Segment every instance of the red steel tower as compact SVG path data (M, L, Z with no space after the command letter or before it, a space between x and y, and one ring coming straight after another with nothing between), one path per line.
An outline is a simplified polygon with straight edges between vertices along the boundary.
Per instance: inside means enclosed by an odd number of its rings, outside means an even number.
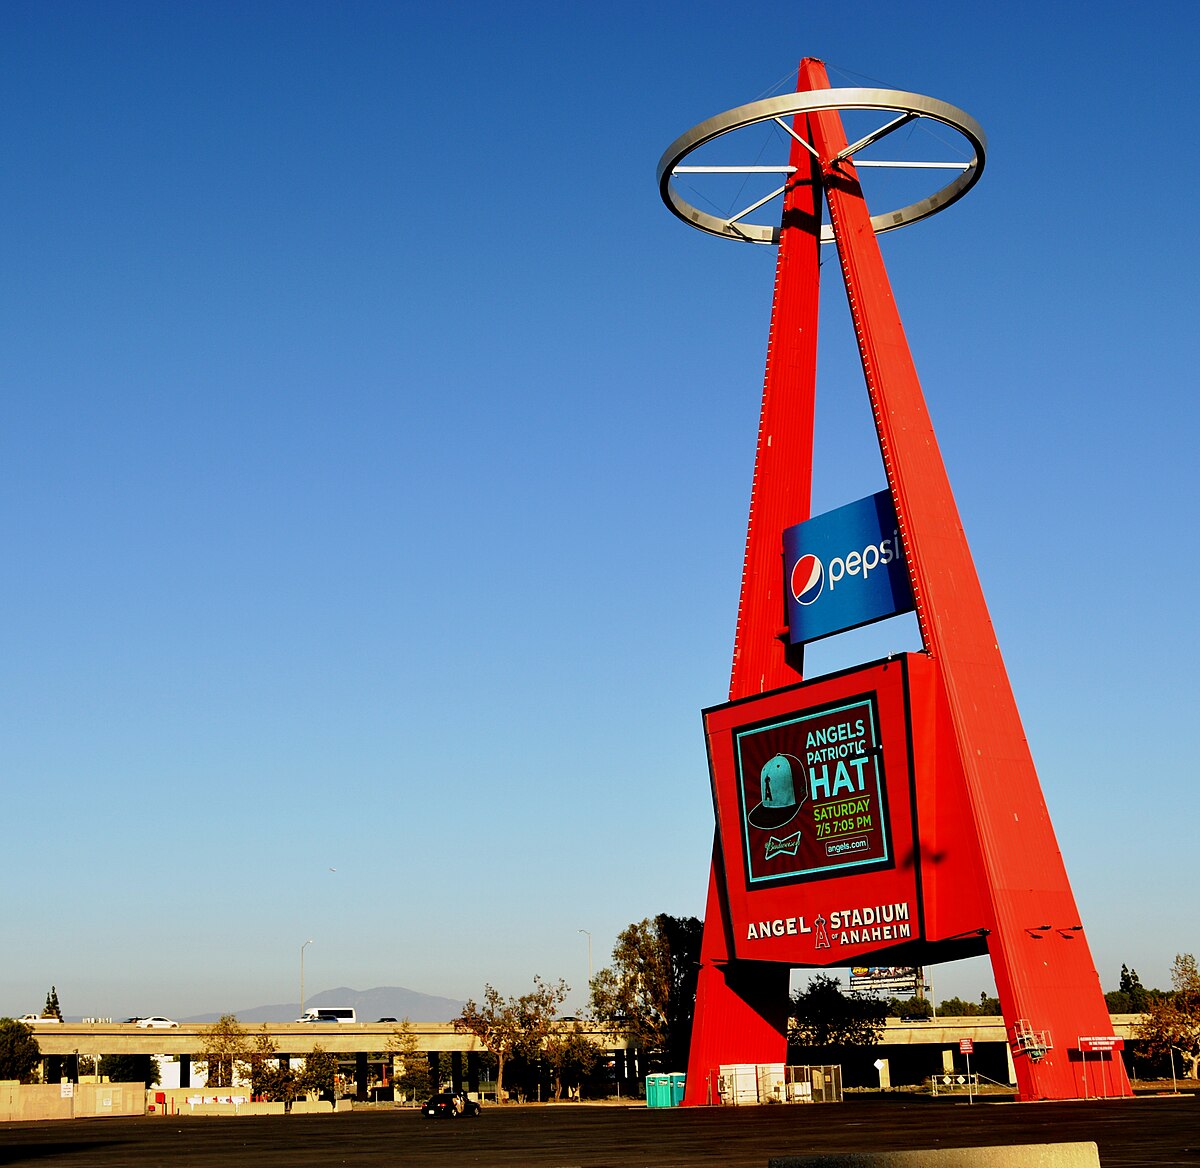
M718 826L711 870L685 1105L714 1102L718 1066L785 1060L789 969L904 960L916 966L986 952L992 962L1022 1099L1076 1099L1102 1078L1106 1096L1131 1093L1120 1056L1104 1049L1112 1026L878 245L878 234L932 215L964 195L982 173L986 140L973 120L952 106L920 95L875 89L831 89L821 61L805 59L795 93L739 107L702 123L673 143L659 165L663 201L685 222L726 239L778 245L778 260L728 704L706 714ZM810 520L821 243L836 246L886 476L901 563L924 651L830 681L803 678L803 637L789 627L789 586L799 602L797 576L784 570L784 532ZM872 216L862 195L859 166L896 164L860 157L899 128L924 119L955 131L974 151L949 184L917 203ZM681 175L775 170L783 175L779 222L755 226L749 218L770 196L727 218L708 214L682 198ZM876 793L818 808L830 785L799 747L778 747L801 725L815 726L819 712L829 734L865 733L862 746L846 745L861 792L868 765L878 771ZM789 158L783 167L691 166L683 159L715 140L767 121L788 134ZM748 803L758 796L764 808L792 799L794 821L768 839L763 862ZM817 862L811 839L829 828L811 817L849 808L863 812ZM874 732L828 722L828 712L867 695ZM846 140L843 111L882 111L885 123L852 143ZM762 768L754 738L771 719L775 756ZM769 791L768 767L790 767L785 797ZM804 564L819 594L826 566L811 553ZM857 847L866 858L854 866L843 858Z

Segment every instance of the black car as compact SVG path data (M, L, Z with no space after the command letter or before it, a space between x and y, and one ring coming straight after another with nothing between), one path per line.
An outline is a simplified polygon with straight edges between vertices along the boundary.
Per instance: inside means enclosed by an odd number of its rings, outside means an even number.
M422 1107L423 1116L433 1118L457 1118L461 1116L473 1118L478 1117L481 1112L479 1103L467 1099L464 1095L446 1092L433 1095Z

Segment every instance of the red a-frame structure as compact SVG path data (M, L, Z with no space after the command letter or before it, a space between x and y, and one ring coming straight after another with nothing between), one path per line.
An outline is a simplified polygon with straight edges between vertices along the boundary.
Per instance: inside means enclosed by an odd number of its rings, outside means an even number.
M883 263L856 169L839 110L866 106L853 96L916 97L884 91L830 90L823 63L807 58L800 67L782 219L759 433L729 695L733 717L764 695L778 694L778 709L803 706L802 648L779 634L785 615L780 533L810 517L820 249L824 203L844 280L924 650L903 665L914 681L908 703L912 848L892 865L911 872L917 926L902 941L853 949L853 964L924 964L987 952L992 962L1022 1100L1082 1097L1097 1065L1084 1059L1080 1037L1109 1035L1111 1023ZM728 836L719 830L711 870L685 1105L712 1102L714 1071L721 1065L784 1061L790 967L846 964L848 950L804 948L798 934L838 877L760 892L752 889ZM768 905L780 936L755 947L755 904ZM1131 1093L1119 1054L1105 1068L1108 1096ZM714 789L720 802L724 753L709 727ZM660 175L664 197L679 151ZM714 232L738 238L739 226L731 222ZM905 109L905 104L881 99L876 108ZM895 124L921 116L910 107Z

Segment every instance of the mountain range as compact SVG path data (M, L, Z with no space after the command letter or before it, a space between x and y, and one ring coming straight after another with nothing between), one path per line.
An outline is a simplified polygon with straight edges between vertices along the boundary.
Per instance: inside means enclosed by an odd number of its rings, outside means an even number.
M465 1002L426 994L401 987L379 987L361 991L346 987L340 987L307 996L304 1003L305 1008L324 1006L353 1007L360 1022L370 1022L386 1017L415 1022L448 1022L460 1014ZM298 1019L302 1010L298 1003L282 1003L239 1009L233 1012L240 1023L287 1022ZM179 1021L198 1024L216 1022L221 1015L216 1012L184 1018Z

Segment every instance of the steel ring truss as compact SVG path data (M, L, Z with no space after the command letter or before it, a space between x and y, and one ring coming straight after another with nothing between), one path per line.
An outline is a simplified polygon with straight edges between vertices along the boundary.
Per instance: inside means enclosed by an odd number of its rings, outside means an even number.
M786 94L740 106L698 124L671 144L661 158L657 173L661 197L671 211L689 225L723 238L762 244L778 243L779 225L746 223L743 219L786 191L788 177L779 188L727 218L707 213L684 201L671 181L677 174L777 174L789 177L796 169L790 166L685 166L680 164L695 150L727 134L759 123L774 122L816 157L816 149L785 121L794 115L833 110L878 111L897 115L878 129L846 147L831 162L830 171L849 158L856 167L894 167L960 170L954 179L926 199L870 218L877 235L927 218L961 198L978 181L984 166L987 140L980 126L968 114L945 102L917 94L884 89L844 88ZM960 133L974 150L969 162L890 162L855 159L854 155L898 129L922 118L938 122ZM831 224L821 225L821 243L834 241Z

